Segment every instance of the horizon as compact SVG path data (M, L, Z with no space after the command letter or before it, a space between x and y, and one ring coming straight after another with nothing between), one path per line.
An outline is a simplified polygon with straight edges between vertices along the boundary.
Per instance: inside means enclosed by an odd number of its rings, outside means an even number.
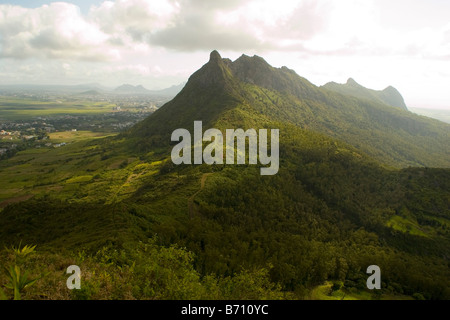
M241 54L262 56L270 65L278 68L286 66L315 85L321 86L329 82L344 83L351 77L366 88L378 90L393 86L402 94L408 108L450 110L450 93L447 88L450 78L450 25L445 13L450 10L450 4L440 0L428 1L426 5L420 0L371 1L342 0L338 3L328 0L311 1L295 0L280 3L269 0L223 1L207 2L188 0L126 0L104 1L91 0L58 2L44 1L10 1L0 5L0 85L80 85L98 83L106 87L116 88L124 84L141 85L149 90L161 90L186 82L191 74L207 62L210 51L218 50L223 57L235 61Z

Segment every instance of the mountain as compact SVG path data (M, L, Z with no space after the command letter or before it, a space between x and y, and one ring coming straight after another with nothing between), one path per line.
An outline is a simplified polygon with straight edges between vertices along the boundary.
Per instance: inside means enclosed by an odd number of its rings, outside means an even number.
M214 50L208 62L192 76L174 99L127 132L111 138L78 141L61 148L28 150L0 163L2 186L0 220L0 249L0 263L6 265L12 261L10 248L20 243L36 245L42 250L25 265L33 275L46 274L46 283L29 289L31 297L58 297L92 299L307 299L344 297L354 299L450 299L450 212L449 207L450 169L429 166L448 166L448 125L416 115L383 102L353 96L318 87L286 67L274 68L261 57L242 56L234 61L224 59ZM191 129L196 120L203 120L203 129L279 129L280 169L275 176L261 176L259 165L175 165L171 159L173 129ZM83 272L83 290L71 292L48 284L59 283L67 265L78 264ZM381 268L382 290L367 290L367 267L375 264ZM7 273L0 274L0 285L7 282Z
M102 93L97 90L90 90L86 91L79 93L79 95L95 96L101 95Z
M450 150L448 146L450 139L450 132L448 124L418 116L401 107L393 107L404 100L394 88L388 88L381 92L365 89L351 80L344 86L336 85L337 88L347 88L340 93L330 89L332 85L317 87L288 68L274 68L259 56L250 57L243 55L234 62L228 59L222 59L218 51L211 52L209 62L191 76L182 91L171 101L129 132L129 137L135 140L138 149L147 150L154 146L168 143L172 131L178 128L191 129L195 120L202 120L208 127L265 127L268 122L290 123L300 128L312 130L343 141L357 148L385 164L397 167L417 166L440 167L450 167ZM347 89L352 93L345 93Z
M174 85L168 88L160 90L150 90L151 92L152 93L156 95L167 96L174 97L182 90L186 83L182 83L178 85Z
M30 85L26 84L20 85L0 85L0 91L10 92L11 91L24 92L22 91L41 93L45 92L50 93L59 93L72 94L85 95L108 94L112 93L117 94L143 94L158 97L171 98L177 95L185 85L185 83L178 84L161 90L149 90L141 85L134 86L129 84L124 84L116 88L109 88L97 83L89 83L91 84L69 85Z
M349 78L346 84L340 84L333 82L327 83L323 88L347 95L353 96L358 98L370 100L374 102L387 104L393 107L402 109L403 110L408 110L403 98L396 88L390 86L383 90L379 91L368 89L364 87L359 84L353 79Z
M181 84L172 86L168 88L160 90L149 90L145 88L141 85L135 86L127 84L122 85L116 88L113 92L117 94L141 94L157 96L169 97L173 97L177 95L185 85L184 83Z
M145 88L141 85L135 86L127 84L125 84L116 88L113 92L119 94L148 94L151 92Z

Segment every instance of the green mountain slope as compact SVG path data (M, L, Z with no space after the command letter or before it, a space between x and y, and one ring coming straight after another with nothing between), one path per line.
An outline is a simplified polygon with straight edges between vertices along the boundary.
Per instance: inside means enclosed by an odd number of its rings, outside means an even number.
M269 297L307 298L310 291L328 281L342 283L347 294L363 293L372 298L405 295L430 299L450 299L450 272L448 266L450 254L450 169L386 167L386 163L405 164L432 161L425 153L433 149L436 163L447 163L445 141L448 127L381 103L372 102L318 88L286 68L277 69L270 66L261 58L243 56L233 63L213 51L208 63L192 75L185 87L174 99L128 132L116 138L80 142L62 150L53 149L44 154L20 153L0 165L5 193L20 188L35 196L29 200L7 206L0 212L0 247L21 243L37 244L44 250L60 255L59 261L65 261L65 254L88 258L78 262L93 275L108 272L101 284L94 278L87 279L91 292L105 292L102 298L112 298L127 291L128 297L149 299L210 297L240 299L261 299ZM203 120L203 128L280 128L280 170L276 176L261 176L258 165L174 165L170 158L170 134L177 128L192 129L194 120ZM382 271L382 290L377 293L366 290L368 265L379 265ZM148 250L139 243L155 237ZM42 257L40 268L45 271L49 266ZM188 253L170 249L174 245L184 248ZM159 262L151 263L148 253ZM427 149L420 141L433 145Z
M393 87L378 93L378 98L368 99L364 93L361 97L356 97L352 94L346 95L324 88L317 87L287 68L273 68L260 57L249 57L244 55L233 62L228 59L222 59L217 52L213 52L209 62L198 71L193 74L180 94L150 117L132 129L128 136L136 140L135 146L141 151L148 150L153 146L167 145L172 131L178 128L192 129L194 120L202 120L206 127L230 128L247 127L264 127L268 121L288 122L302 128L319 132L331 137L347 142L383 163L398 167L416 166L437 167L450 167L450 126L444 123L416 115L400 108L394 108L382 101L403 100ZM365 92L373 92L358 85L350 85L351 88L358 86Z

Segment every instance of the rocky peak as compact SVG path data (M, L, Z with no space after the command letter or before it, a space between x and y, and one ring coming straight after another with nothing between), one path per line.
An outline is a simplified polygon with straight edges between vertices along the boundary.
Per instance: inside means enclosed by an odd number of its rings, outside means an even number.
M213 50L210 54L210 58L209 62L212 63L217 63L221 61L222 59L222 58L218 51L217 50Z

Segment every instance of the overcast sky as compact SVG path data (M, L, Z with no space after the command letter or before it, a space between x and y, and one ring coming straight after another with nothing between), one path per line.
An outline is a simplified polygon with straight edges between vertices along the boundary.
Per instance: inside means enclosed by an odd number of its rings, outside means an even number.
M234 60L242 54L263 56L274 67L287 66L317 85L332 81L343 83L350 77L367 87L379 90L391 85L400 90L409 107L450 108L450 0L223 0L126 0L104 1L89 0L57 2L43 1L0 1L0 84L34 83L63 84L100 83L107 86L117 86L124 83L141 84L150 89L163 88L186 81L189 75L206 63L212 50L217 49L222 56Z

